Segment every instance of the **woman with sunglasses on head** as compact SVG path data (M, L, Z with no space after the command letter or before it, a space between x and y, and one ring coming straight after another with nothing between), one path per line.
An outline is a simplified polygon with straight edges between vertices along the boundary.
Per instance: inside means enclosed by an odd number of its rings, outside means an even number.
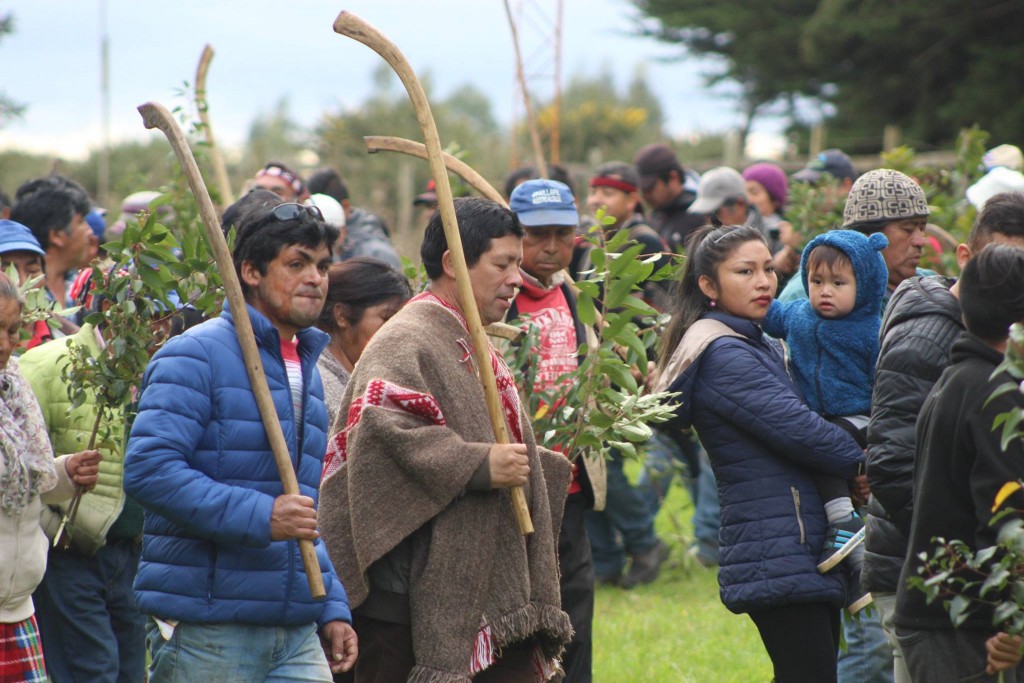
M688 261L674 300L671 322L663 338L656 389L677 392L677 411L672 427L697 430L710 458L718 485L721 507L719 583L722 601L731 612L748 614L759 630L778 683L835 681L840 609L846 602L846 587L842 577L817 572L827 529L826 514L811 475L816 471L854 480L864 456L852 437L809 410L789 376L781 344L763 334L760 325L776 293L777 279L770 250L758 228L746 226L709 226L696 233L687 246Z
M16 360L10 356L20 340L23 303L17 287L6 275L0 273L0 546L5 550L0 555L0 676L4 682L47 680L32 596L45 571L49 546L44 524L53 532L61 520L47 505L71 498L77 485L89 491L96 485L100 455L95 449L54 458L42 413L28 382L21 376Z
M324 306L316 325L332 337L317 363L323 382L332 436L336 429L335 425L350 374L370 339L412 296L412 290L406 277L383 261L369 257L357 257L332 265L328 273L328 291Z

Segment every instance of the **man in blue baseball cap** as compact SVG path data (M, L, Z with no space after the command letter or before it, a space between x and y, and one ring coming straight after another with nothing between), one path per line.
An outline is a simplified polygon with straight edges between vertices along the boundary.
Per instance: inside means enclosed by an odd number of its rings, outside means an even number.
M527 315L529 320L520 324L535 327L538 333L536 391L546 392L565 384L564 377L579 366L578 348L586 339L585 327L578 317L575 298L564 273L571 260L579 218L573 194L567 185L550 179L532 179L519 184L510 195L510 208L524 227L522 273L523 284L508 313L508 321ZM575 633L566 651L562 662L568 683L590 683L592 674L592 623L594 608L594 570L584 519L584 510L594 506L595 498L603 499L603 470L600 463L584 462L585 467L574 466L559 536L560 589L562 608L569 616Z
M45 261L45 253L30 229L22 224L10 220L0 219L0 264L5 271L11 264L16 268L20 283L43 274Z
M45 274L45 253L31 230L23 224L5 219L0 219L0 270L5 271L12 265L17 272L18 282L21 284ZM25 348L31 348L53 338L54 334L45 320L38 320L29 329L31 336ZM70 332L75 328L62 318L57 319ZM41 279L36 286L44 286Z

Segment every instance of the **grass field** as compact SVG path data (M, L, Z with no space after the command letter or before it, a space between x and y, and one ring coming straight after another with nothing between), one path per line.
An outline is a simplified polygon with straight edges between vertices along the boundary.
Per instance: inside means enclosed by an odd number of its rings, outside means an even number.
M656 582L627 591L612 587L601 587L597 589L594 624L594 683L768 683L772 678L772 669L755 627L747 616L731 614L719 601L716 571L703 568L685 554L691 534L689 520L691 509L687 491L677 483L672 489L657 521L658 535L672 546L672 554Z

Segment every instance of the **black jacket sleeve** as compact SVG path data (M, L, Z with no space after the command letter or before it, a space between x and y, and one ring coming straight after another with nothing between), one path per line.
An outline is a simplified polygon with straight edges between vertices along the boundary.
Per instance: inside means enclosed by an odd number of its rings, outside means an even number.
M933 325L916 318L887 331L877 363L871 417L868 427L867 472L872 495L903 535L909 535L912 512L914 458L916 442L915 430L920 411L931 389L949 362L951 346L962 330L952 321L945 319Z

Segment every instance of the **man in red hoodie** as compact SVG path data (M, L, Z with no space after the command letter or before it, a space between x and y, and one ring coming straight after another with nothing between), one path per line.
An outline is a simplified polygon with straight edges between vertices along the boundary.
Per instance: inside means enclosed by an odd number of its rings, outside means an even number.
M508 313L508 320L529 316L529 324L538 328L537 350L538 362L535 388L539 393L558 388L559 378L577 368L579 345L586 341L585 328L577 315L575 298L563 272L571 260L579 218L572 192L566 184L548 179L527 180L515 188L510 198L510 207L524 227L522 271L523 284ZM591 478L598 478L577 462L574 466L559 537L560 584L562 608L570 617L575 634L563 658L566 683L589 683L592 679L591 665L592 659L591 629L594 607L594 569L584 521L584 511L596 502Z

